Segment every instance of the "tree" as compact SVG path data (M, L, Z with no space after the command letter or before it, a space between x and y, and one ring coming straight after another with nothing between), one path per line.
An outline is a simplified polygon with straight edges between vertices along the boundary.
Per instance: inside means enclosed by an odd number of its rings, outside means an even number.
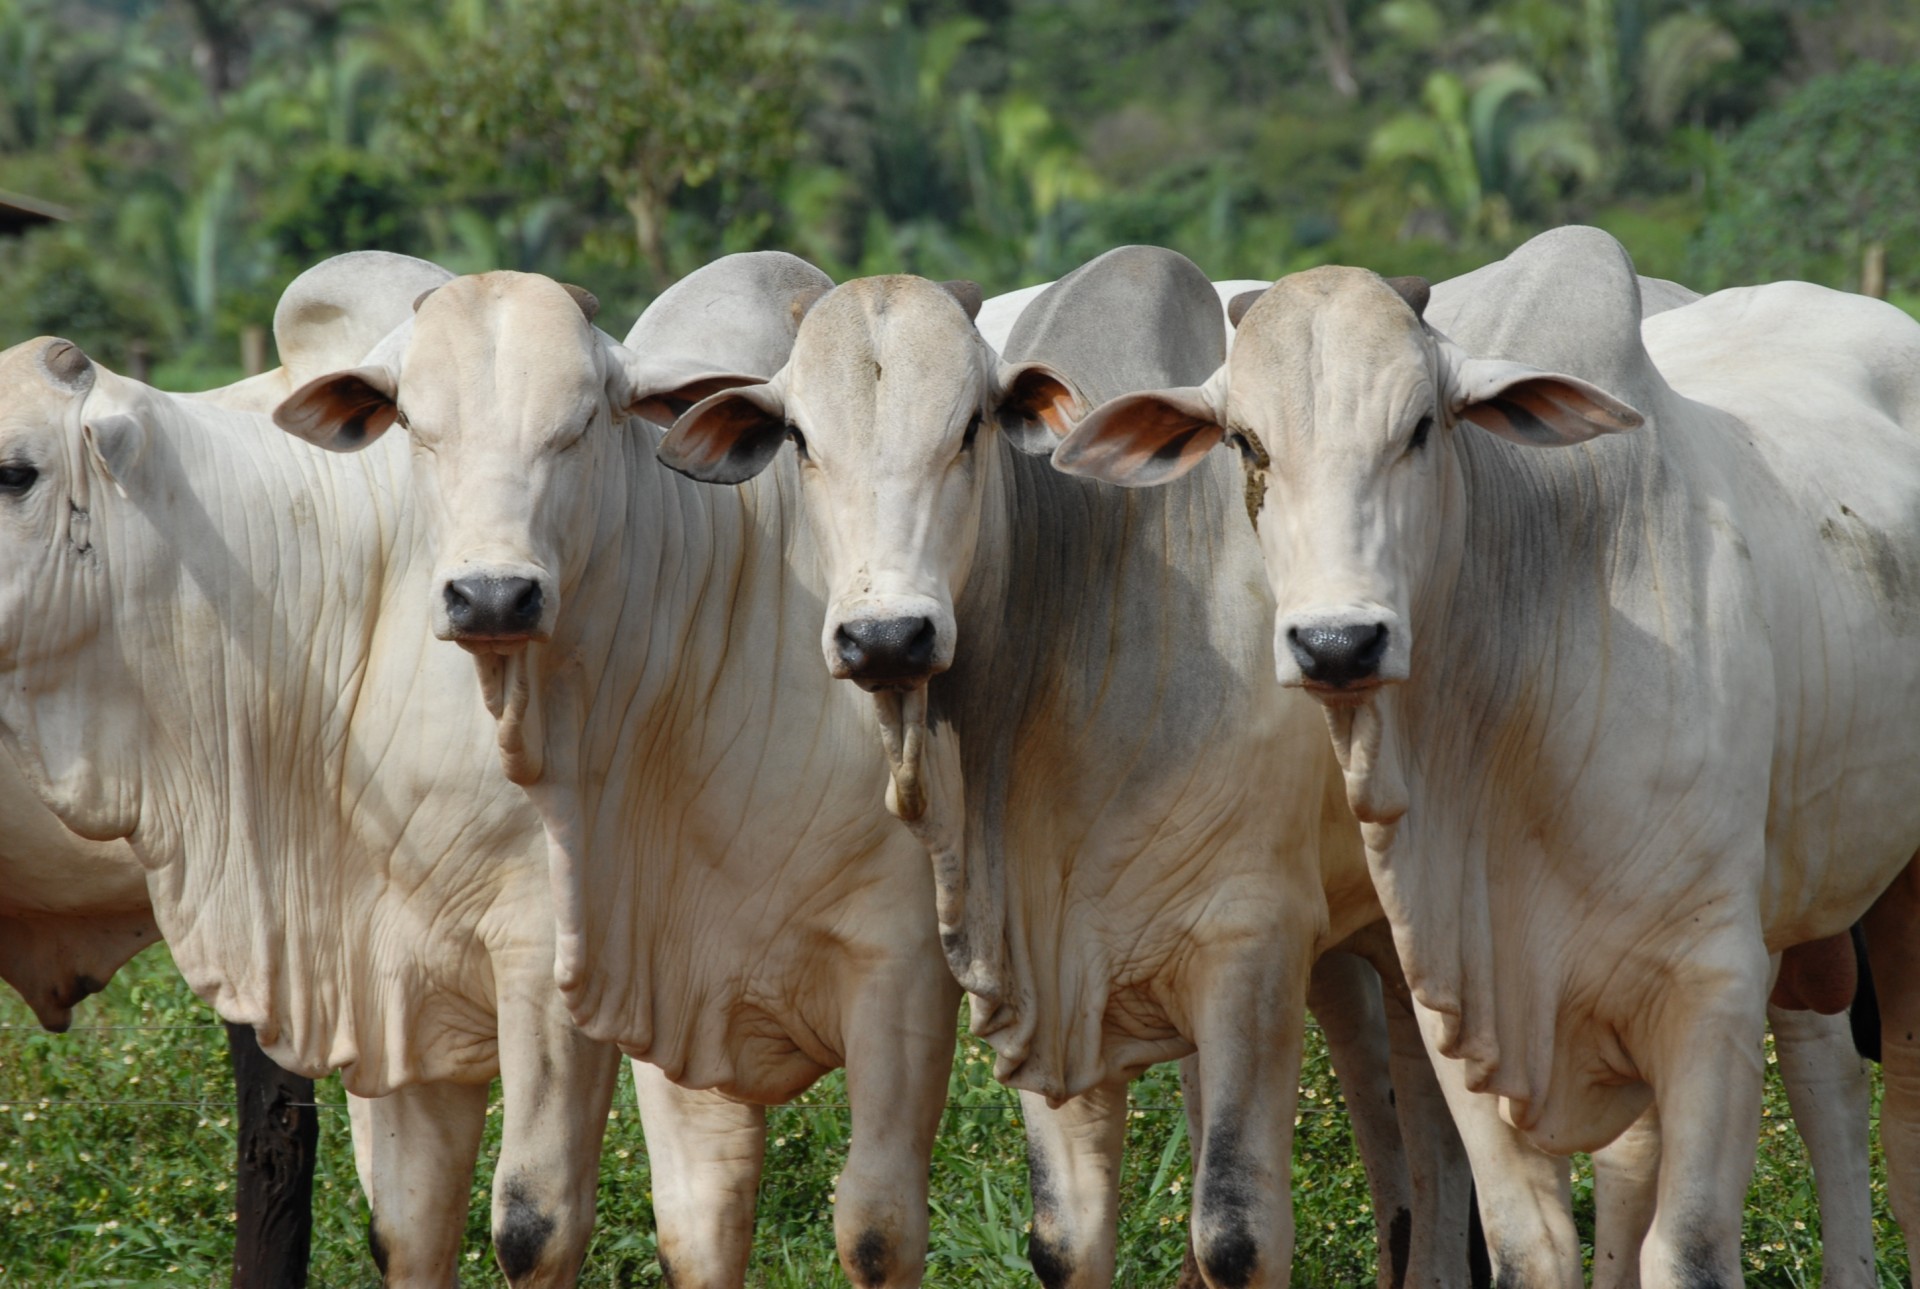
M664 222L679 191L722 180L747 180L770 175L788 160L797 142L804 49L785 13L751 0L524 0L442 59L419 84L410 111L416 149L442 169L498 178L544 176L547 186L604 186L627 211L641 257L658 279L669 274Z
M1920 69L1860 65L1846 72L1812 80L1775 109L1758 117L1729 144L1718 202L1697 236L1694 252L1705 282L1712 284L1791 277L1846 281L1850 264L1913 263L1920 254L1920 173L1913 161L1920 153Z

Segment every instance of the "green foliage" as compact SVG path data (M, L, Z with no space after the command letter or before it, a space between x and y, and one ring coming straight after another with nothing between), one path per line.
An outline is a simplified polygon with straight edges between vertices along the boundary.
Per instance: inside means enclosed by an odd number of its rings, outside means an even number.
M683 188L768 174L791 154L797 127L795 103L803 52L784 13L751 0L668 0L638 5L622 0L521 0L417 79L409 105L413 152L450 174L466 172L500 181L577 188L602 185L633 217L640 253L660 277L669 273L664 224L671 199Z
M1786 277L1802 277L1848 284L1864 248L1871 243L1885 244L1890 272L1911 282L1920 271L1920 175L1912 161L1920 152L1920 68L1893 68L1864 64L1843 73L1812 80L1775 109L1755 119L1728 147L1719 202L1702 228L1696 246L1696 262L1703 281L1713 286Z

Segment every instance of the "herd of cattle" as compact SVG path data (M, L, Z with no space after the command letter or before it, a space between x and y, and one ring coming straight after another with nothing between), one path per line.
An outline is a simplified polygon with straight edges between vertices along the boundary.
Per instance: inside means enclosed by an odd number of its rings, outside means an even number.
M678 1287L743 1284L770 1105L844 1066L853 1127L833 1219L844 1272L859 1287L919 1284L928 1240L927 1178L961 999L1025 1112L1034 1208L1030 1260L1048 1289L1111 1283L1128 1079L1179 1058L1195 1158L1188 1281L1221 1289L1287 1284L1293 1236L1288 1169L1307 1009L1323 1024L1373 1187L1382 1285L1465 1285L1473 1196L1498 1285L1581 1285L1566 1156L1596 1152L1596 1285L1739 1285L1742 1206L1756 1151L1768 1021L1820 1190L1826 1286L1876 1284L1868 1176L1868 1081L1847 1023L1860 948L1878 986L1888 1190L1904 1231L1920 1227L1920 450L1920 326L1886 304L1793 282L1700 295L1637 274L1611 237L1569 227L1444 284L1324 267L1268 283L1214 283L1176 252L1123 247L1054 283L983 303L972 285L889 275L839 284L784 253L730 255L675 284L616 342L586 291L522 273L465 276L378 251L327 260L291 285L274 319L282 368L206 395L171 395L112 373L57 338L0 353L0 970L49 1025L159 934L195 991L290 1070L343 1074L375 1258L391 1286L451 1286L492 1077L505 1098L491 1219L498 1263L514 1286L571 1284L581 1268L620 1053L630 1054L651 1161L661 1263Z

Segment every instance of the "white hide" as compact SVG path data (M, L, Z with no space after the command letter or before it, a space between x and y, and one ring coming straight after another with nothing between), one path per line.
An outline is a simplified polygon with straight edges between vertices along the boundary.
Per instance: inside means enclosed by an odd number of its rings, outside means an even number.
M1170 425L1202 448L1229 427L1268 453L1260 528L1284 639L1294 624L1377 614L1406 651L1405 681L1328 690L1329 722L1400 953L1435 1050L1471 1092L1490 1093L1525 1139L1559 1154L1604 1145L1657 1102L1661 1145L1657 1206L1640 1268L1649 1283L1738 1280L1740 1215L1757 1127L1769 952L1833 936L1861 917L1920 848L1920 612L1920 326L1887 305L1796 283L1728 291L1646 319L1625 251L1594 230L1559 230L1514 253L1508 289L1486 304L1511 329L1504 353L1470 352L1423 327L1391 288L1361 269L1321 269L1282 280L1245 318L1233 356L1202 398L1148 429L1138 407L1096 411L1057 458L1121 478ZM1897 1212L1920 1217L1920 1167L1910 1127L1918 1108L1892 1096L1882 1109ZM1533 1165L1495 1162L1502 1145L1483 1133L1468 1139L1484 1184ZM1555 351L1599 364L1605 391L1550 374ZM1905 965L1877 974L1884 1009L1911 1014ZM1887 1086L1911 1087L1912 1050L1888 1047ZM1875 962L1904 945L1885 917L1868 931ZM1531 1284L1577 1277L1577 1265L1518 1271Z

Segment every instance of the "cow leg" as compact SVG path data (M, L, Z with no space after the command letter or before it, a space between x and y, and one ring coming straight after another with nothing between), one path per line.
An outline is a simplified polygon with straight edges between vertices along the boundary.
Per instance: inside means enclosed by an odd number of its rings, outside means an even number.
M929 1223L928 1190L932 1150L945 1103L955 1041L957 988L943 972L939 982L926 982L901 974L870 977L853 1000L845 1046L851 1134L847 1161L838 1183L835 1210L836 1245L843 1269L858 1289L890 1289L918 1285L924 1272Z
M1034 1209L1028 1257L1044 1289L1097 1289L1112 1284L1116 1255L1119 1176L1125 1136L1127 1084L1117 1079L1050 1110L1044 1097L1026 1091L1019 1093L1028 1146L1029 1181Z
M1658 1107L1650 1105L1618 1139L1593 1153L1595 1206L1594 1289L1639 1289L1641 1252L1655 1215L1661 1150Z
M1415 1216L1413 1189L1397 1116L1390 1047L1378 974L1368 962L1352 954L1335 950L1323 955L1313 966L1307 996L1307 1009L1319 1023L1340 1088L1370 1190L1377 1241L1376 1281L1380 1289L1397 1289L1407 1283Z
M755 1208L766 1148L766 1108L733 1101L715 1092L686 1089L672 1083L658 1068L636 1059L630 1063L648 1152L660 1265L665 1281L675 1289L739 1289L746 1281L754 1232Z
M1249 1289L1288 1284L1295 1235L1290 1188L1290 1168L1302 1049L1308 964L1271 961L1271 955L1254 955L1238 937L1228 937L1199 969L1192 988L1195 1043L1201 1054L1198 1068L1202 1127L1196 1152L1190 1236L1198 1269L1210 1289ZM1311 935L1288 935L1284 929L1273 933L1274 944L1310 944Z
M1463 1063L1438 1053L1439 1017L1416 1002L1414 1007L1436 1079L1444 1095L1472 1165L1480 1217L1492 1265L1493 1283L1503 1289L1581 1289L1583 1278L1581 1247L1572 1221L1569 1162L1541 1151L1499 1117L1498 1098L1467 1089Z
M583 1262L593 1226L601 1147L619 1067L619 1052L611 1045L587 1039L571 1022L544 972L522 986L511 982L501 989L499 1027L503 1103L502 1144L494 1175L491 1221L495 1257L509 1284L520 1289L573 1285Z
M458 1259L465 1227L474 1168L484 1127L489 1088L486 1084L431 1083L406 1086L384 1097L362 1100L351 1126L367 1135L363 1179L372 1213L368 1234L370 1251L388 1289L457 1289Z
M1659 1111L1661 1152L1656 1213L1641 1252L1641 1280L1650 1289L1702 1289L1743 1284L1740 1256L1743 1205L1755 1162L1764 1078L1763 1032L1770 965L1756 934L1750 947L1732 942L1705 946L1698 971L1669 980L1656 1021L1634 1053L1652 1088Z
M1869 1155L1870 1081L1863 1061L1855 1049L1847 1016L1769 1008L1779 1069L1795 1121L1809 1153L1820 1205L1823 1289L1873 1289L1878 1284L1873 1239Z
M1887 1167L1889 1202L1904 1234L1913 1267L1911 1284L1920 1289L1920 1258L1911 1257L1920 1246L1920 861L1910 864L1878 900L1864 921L1870 967L1878 1001L1882 1067L1881 1140Z
M1384 991L1383 1006L1389 1043L1395 1108L1412 1191L1413 1215L1405 1284L1420 1289L1444 1289L1470 1284L1469 1248L1473 1206L1471 1170L1467 1155L1420 1035L1418 1023L1408 1002L1391 991Z

